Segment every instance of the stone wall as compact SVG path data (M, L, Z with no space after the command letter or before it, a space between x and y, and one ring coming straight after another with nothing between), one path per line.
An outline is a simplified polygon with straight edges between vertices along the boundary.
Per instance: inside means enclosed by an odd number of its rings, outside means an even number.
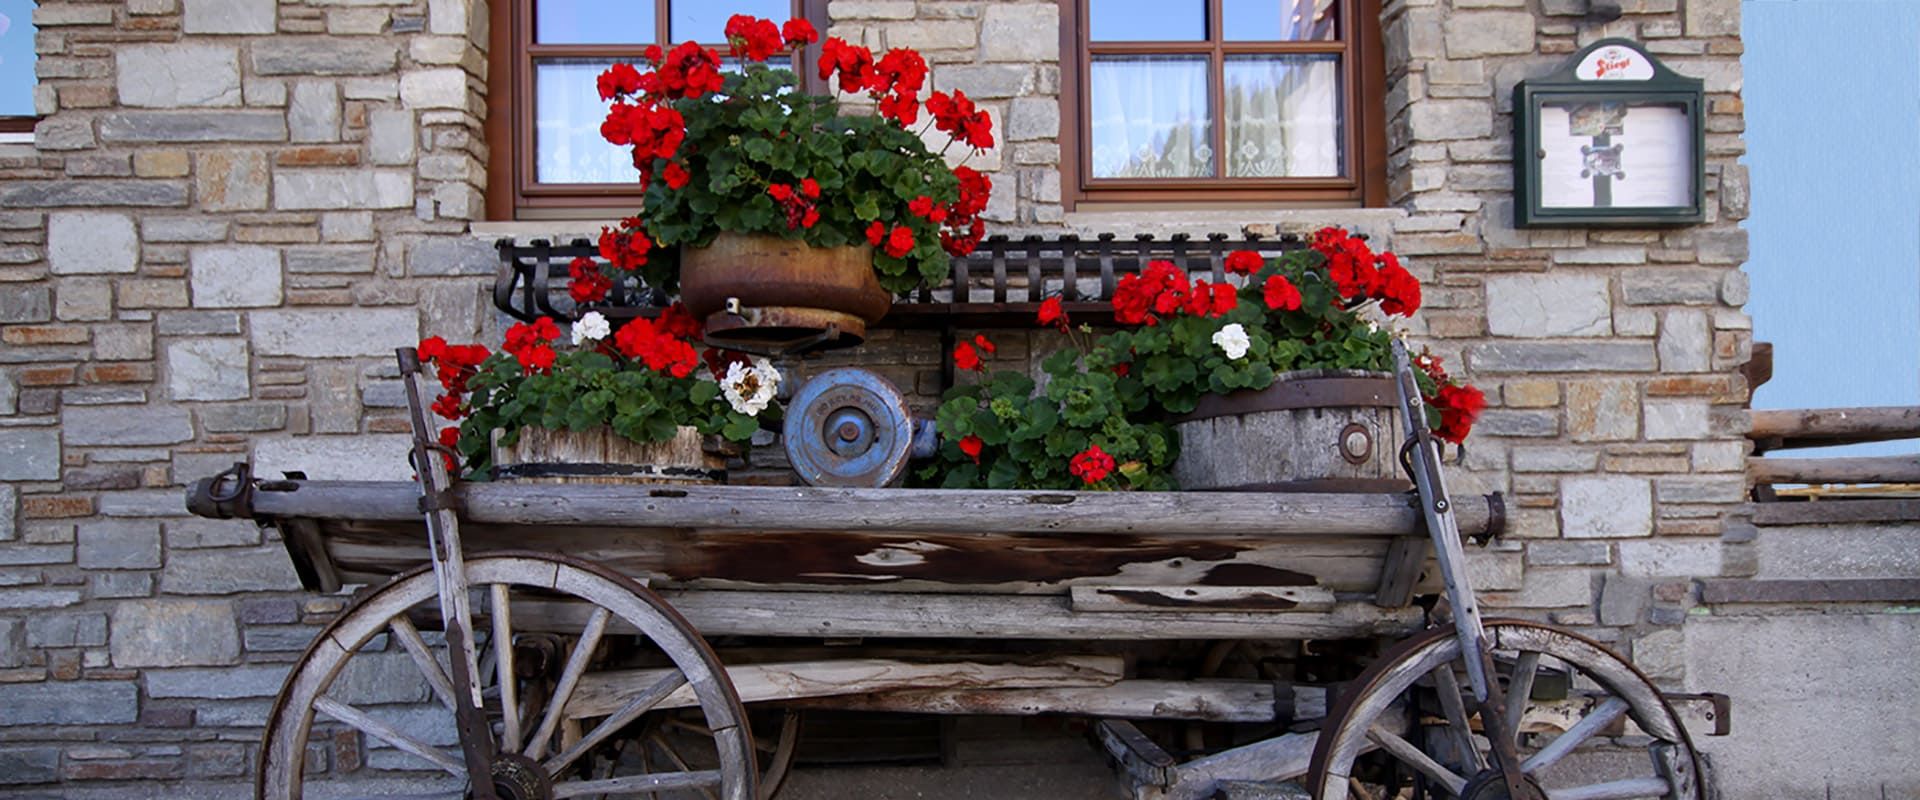
M0 147L0 786L125 779L211 779L243 776L279 675L343 598L301 594L278 543L252 526L184 517L179 487L240 460L323 478L407 476L396 454L405 429L390 350L427 332L469 341L498 326L486 303L494 235L587 232L599 224L483 225L486 7L466 0L129 0L125 3L48 0L37 10L41 122L32 147ZM1693 578L1751 573L1751 546L1722 524L1743 493L1742 379L1750 337L1741 264L1746 248L1737 0L1627 0L1618 22L1587 22L1583 0L1388 0L1382 21L1387 47L1391 209L1310 211L1184 209L1152 214L1067 212L1062 204L1057 3L834 0L830 33L870 45L919 47L934 66L933 85L978 97L999 122L1000 147L971 163L995 175L994 232L1306 230L1337 221L1370 233L1404 256L1429 287L1417 332L1488 392L1492 404L1458 472L1460 491L1507 491L1515 510L1509 535L1473 556L1476 582L1503 612L1561 621L1617 645L1657 679L1680 681ZM1664 230L1512 230L1509 90L1601 36L1636 37L1709 90L1708 223ZM936 389L939 352L931 337L883 335L860 356L924 394Z

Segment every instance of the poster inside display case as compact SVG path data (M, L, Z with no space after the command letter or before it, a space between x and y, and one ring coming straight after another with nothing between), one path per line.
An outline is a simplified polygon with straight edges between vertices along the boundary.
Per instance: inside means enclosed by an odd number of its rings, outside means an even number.
M1702 81L1677 75L1627 39L1609 39L1590 45L1549 76L1521 82L1515 89L1515 225L1524 227L1683 224L1703 221L1704 138Z

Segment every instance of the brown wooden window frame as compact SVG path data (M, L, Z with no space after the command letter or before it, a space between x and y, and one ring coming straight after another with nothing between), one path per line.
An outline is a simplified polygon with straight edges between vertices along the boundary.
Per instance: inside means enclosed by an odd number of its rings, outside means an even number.
M1199 41L1090 43L1089 0L1060 0L1061 94L1061 164L1064 207L1071 212L1080 203L1174 203L1190 205L1263 203L1386 206L1385 61L1379 22L1381 0L1337 0L1339 40L1289 41L1225 41L1222 30L1222 0L1205 0L1207 39ZM1209 86L1214 152L1224 154L1224 60L1232 55L1338 54L1341 58L1343 132L1349 173L1342 177L1290 178L1281 177L1145 178L1092 178L1091 151L1082 144L1090 140L1090 102L1086 97L1094 55L1209 55Z
M657 43L667 47L671 0L635 0L654 3L656 40L624 44L535 44L534 3L543 0L497 0L490 5L490 45L486 134L489 146L487 204L487 219L502 221L518 219L524 211L544 212L541 217L606 216L608 211L628 216L639 208L643 195L634 184L542 184L535 181L534 162L536 144L533 126L533 84L535 60L553 58L591 58L620 59L640 64L646 47ZM824 35L827 28L826 0L793 0L793 5ZM798 68L817 59L817 44L796 54L796 73L812 87L808 70ZM705 43L726 55L726 43Z

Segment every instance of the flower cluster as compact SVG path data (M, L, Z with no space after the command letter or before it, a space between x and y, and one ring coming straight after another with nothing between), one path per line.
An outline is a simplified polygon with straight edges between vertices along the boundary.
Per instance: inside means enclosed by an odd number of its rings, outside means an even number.
M1114 458L1102 450L1098 444L1088 446L1087 450L1075 455L1071 461L1069 470L1071 474L1082 479L1087 485L1095 485L1105 480L1112 472L1116 465Z
M997 346L983 334L977 334L972 341L957 343L952 354L955 367L959 369L978 372L986 370L982 354L989 356L997 353Z
M432 403L434 412L461 425L441 431L441 443L458 450L474 478L487 476L496 429L507 443L526 426L583 431L604 425L620 436L642 443L670 440L682 426L738 441L748 441L771 411L780 376L764 359L739 370L743 356L719 354L735 364L724 386L708 371L698 369L702 358L689 339L700 325L677 303L654 319L636 318L617 327L600 312L586 312L570 328L572 348L561 348L562 328L547 316L511 326L498 353L478 345L450 345L438 336L425 339L418 346L421 360L436 367L444 393Z
M1338 228L1328 227L1316 232L1310 246L1326 259L1326 273L1344 300L1353 304L1378 299L1382 311L1388 315L1411 316L1421 306L1421 285L1399 262L1392 252L1373 253L1365 239Z
M1412 361L1421 374L1422 394L1427 406L1431 432L1437 438L1460 445L1486 405L1484 393L1476 387L1462 383L1450 377L1443 368L1441 358L1424 350Z
M563 335L552 318L542 317L532 323L516 323L507 330L502 350L517 360L524 374L542 373L551 369L557 356L553 343Z
M1158 325L1161 318L1180 314L1206 318L1223 317L1238 304L1238 289L1229 283L1211 283L1203 279L1191 282L1185 273L1168 261L1152 261L1142 273L1124 275L1116 287L1113 302L1117 322L1130 325Z
M603 244L603 258L619 270L647 264L647 246L705 246L720 232L774 235L826 248L859 243L863 233L875 248L874 265L882 286L897 291L945 276L948 255L970 253L984 234L983 213L992 187L988 177L929 150L921 134L938 129L970 153L993 146L992 117L959 92L927 95L929 68L924 58L912 49L896 48L880 54L837 38L824 40L818 64L820 78L874 103L877 116L841 115L837 100L797 91L794 73L766 62L821 38L803 18L777 25L771 20L736 14L725 26L729 55L743 64L737 71L721 71L720 53L691 43L645 50L645 64L615 64L600 75L596 87L610 106L600 131L607 141L629 149L647 200L640 213L610 232L618 241ZM678 278L670 263L643 275L651 287L671 292ZM579 289L581 296L597 296L596 285L589 281ZM923 103L932 117L919 131Z

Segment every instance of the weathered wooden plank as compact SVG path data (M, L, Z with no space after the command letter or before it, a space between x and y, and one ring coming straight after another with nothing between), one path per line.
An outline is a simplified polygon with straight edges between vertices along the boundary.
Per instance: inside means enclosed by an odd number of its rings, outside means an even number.
M1761 526L1809 525L1876 522L1920 521L1920 499L1823 498L1818 500L1799 502L1778 502L1756 503L1750 506L1753 524Z
M727 589L805 589L831 586L840 591L914 591L1060 594L1077 584L1158 586L1321 587L1337 592L1372 592L1387 542L1375 537L1150 536L1144 535L843 532L817 532L792 536L733 531L470 525L461 528L469 549L477 551L534 547L573 554L630 575L652 578L658 586ZM347 582L375 582L426 560L425 544L409 523L371 523L331 520L322 521L328 556ZM1416 587L1423 593L1435 591L1435 580Z
M1728 603L1826 603L1863 602L1907 602L1920 600L1920 579L1875 578L1871 579L1791 580L1710 579L1701 581L1702 602L1713 604Z
M1393 608L1405 607L1411 603L1432 550L1431 542L1424 536L1403 536L1392 539L1381 567L1378 587L1375 593L1375 603L1383 607Z
M1381 609L1362 602L1341 603L1326 612L1219 612L1075 614L1064 596L764 591L662 590L659 594L706 636L979 638L1146 641L1180 639L1322 639L1404 635L1422 627L1420 609ZM518 630L576 632L584 625L590 610L577 604L527 599L515 602L515 626ZM626 632L617 619L611 632Z
M1214 680L1179 681L1165 680L1124 680L1104 686L1006 689L911 689L796 701L785 705L802 708L925 714L1023 716L1059 714L1120 719L1174 719L1228 722L1273 722L1277 716L1274 684L1260 681ZM1324 687L1295 686L1292 720L1324 716Z
M1907 456L1881 456L1798 458L1765 457L1748 460L1748 474L1756 484L1801 483L1813 484L1834 483L1897 483L1920 482L1920 455Z
M1124 677L1124 660L1117 656L1060 656L1027 662L964 660L920 663L888 659L840 659L824 661L742 665L727 668L728 677L744 703L776 701L864 693L914 687L982 688L1088 686L1111 684ZM570 719L611 715L673 670L644 669L596 672L582 677L564 711ZM687 708L697 703L691 687L683 687L661 701L655 708Z
M1275 781L1302 776L1308 769L1317 732L1285 734L1195 760L1182 765L1176 769L1174 782L1165 793L1166 800L1202 800L1213 797L1221 781Z
M1323 611L1333 608L1335 601L1334 592L1320 587L1145 586L1114 586L1081 584L1070 587L1071 610L1083 613L1114 612L1251 611Z
M1163 789L1173 782L1176 766L1176 760L1132 724L1123 720L1102 720L1095 727L1096 734L1117 767L1132 797L1148 796L1156 790Z
M1752 439L1782 439L1782 443L1774 448L1825 446L1840 443L1920 438L1920 406L1896 406L1781 410L1748 410L1751 425L1747 436Z
M1016 533L1308 536L1398 536L1420 532L1420 514L1402 494L1025 492L1021 491L736 486L653 488L642 486L577 485L562 487L468 482L454 488L466 521L479 523L771 532L874 531L952 533L963 519L962 530ZM262 491L253 496L254 516L395 521L417 519L416 491L406 482L306 482L293 491ZM1485 533L1497 497L1457 497L1454 508L1464 535Z

